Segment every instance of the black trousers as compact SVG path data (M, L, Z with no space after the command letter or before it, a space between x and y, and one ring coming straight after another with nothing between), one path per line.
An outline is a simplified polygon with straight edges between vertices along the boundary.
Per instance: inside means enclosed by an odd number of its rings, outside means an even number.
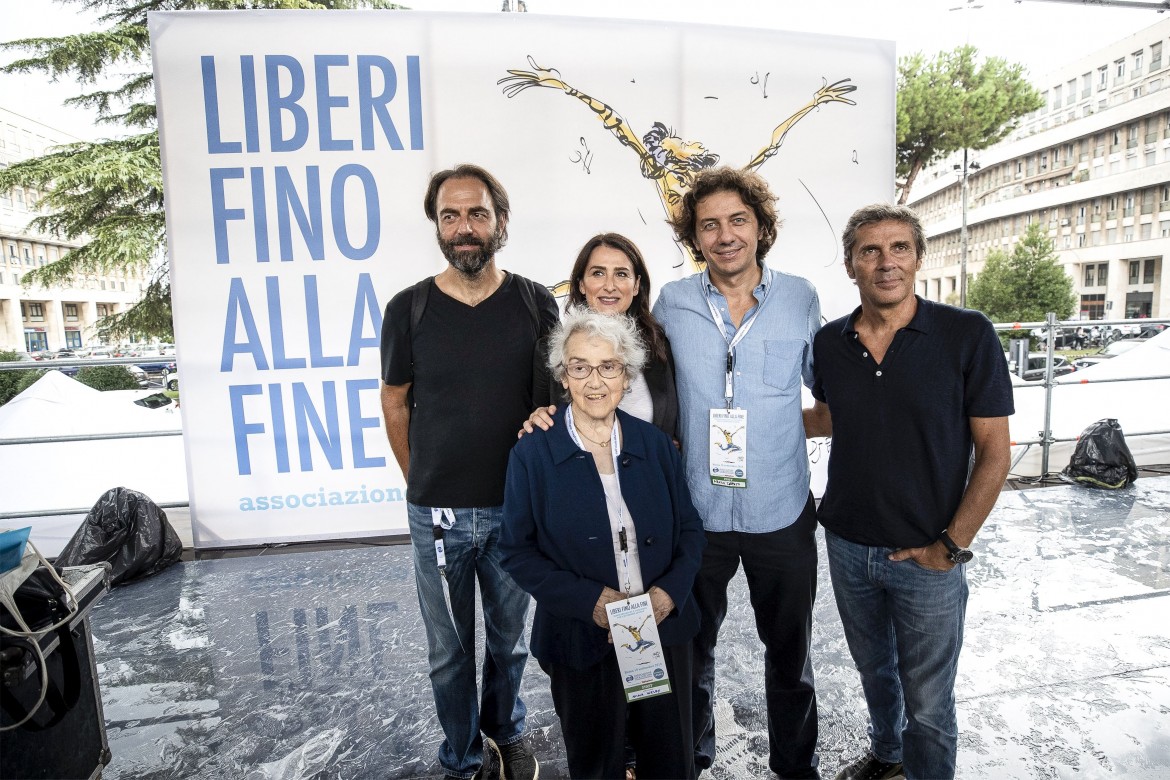
M700 770L710 767L715 756L716 732L714 712L715 649L720 628L727 612L727 586L742 561L759 638L764 643L765 688L770 751L769 766L780 778L817 778L819 760L815 752L818 735L818 714L810 656L812 609L816 594L817 566L815 505L811 494L795 524L770 533L708 532L701 568L693 589L701 616L700 632L694 639L694 669L693 704L695 763Z
M616 654L610 653L600 662L583 671L560 664L539 664L549 677L554 707L560 720L566 749L570 778L624 780L627 738L636 753L636 772L639 780L689 780L695 777L691 731L691 704L692 650L690 642L664 648L664 656L673 693L626 704Z

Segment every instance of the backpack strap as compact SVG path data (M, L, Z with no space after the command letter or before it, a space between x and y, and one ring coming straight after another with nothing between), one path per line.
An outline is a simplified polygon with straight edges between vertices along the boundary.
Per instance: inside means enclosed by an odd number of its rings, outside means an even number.
M540 315L537 307L536 300L535 284L530 280L525 277L515 274L513 275L517 281L520 294L530 315L533 324L534 330L538 338L545 335L541 330L541 324Z
M416 331L425 310L434 276L419 281L411 287L412 292L410 326L412 334ZM516 274L512 274L517 283L520 294L529 314L538 338L544 335L541 331L541 320L536 301L535 283L525 277Z
M412 334L416 331L421 320L426 307L432 282L435 277L431 276L424 279L412 286L412 291L410 325L410 329Z

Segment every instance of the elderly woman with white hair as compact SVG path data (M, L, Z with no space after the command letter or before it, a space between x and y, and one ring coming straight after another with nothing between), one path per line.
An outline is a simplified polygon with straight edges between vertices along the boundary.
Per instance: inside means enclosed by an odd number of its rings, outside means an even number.
M536 601L530 650L549 677L554 704L561 723L572 778L624 778L626 733L637 754L637 775L640 780L694 777L690 706L691 642L699 627L698 610L690 594L705 542L701 521L690 500L677 449L663 431L618 409L618 402L647 360L646 350L631 319L572 307L550 338L549 361L554 377L568 392L570 403L555 414L553 427L524 436L510 454L500 546L504 568ZM605 605L648 593L673 692L627 704Z

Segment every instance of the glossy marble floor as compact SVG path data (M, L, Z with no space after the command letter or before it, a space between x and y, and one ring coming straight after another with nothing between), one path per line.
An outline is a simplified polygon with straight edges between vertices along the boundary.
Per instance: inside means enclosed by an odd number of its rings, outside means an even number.
M405 778L437 775L434 753L439 737L426 671L425 641L413 588L408 547L395 546L184 562L149 580L113 590L95 609L91 619L113 760L104 778ZM1067 486L1005 492L976 545L977 559L969 568L971 596L958 686L961 778L1168 778L1170 771L1170 477L1144 479L1116 495ZM744 580L738 576L719 648L719 759L705 778L767 778L761 651L750 617ZM822 554L814 653L820 711L822 771L830 779L841 763L864 748L865 716L856 675L847 656ZM524 682L532 743L546 778L566 777L559 729L543 673L531 662Z

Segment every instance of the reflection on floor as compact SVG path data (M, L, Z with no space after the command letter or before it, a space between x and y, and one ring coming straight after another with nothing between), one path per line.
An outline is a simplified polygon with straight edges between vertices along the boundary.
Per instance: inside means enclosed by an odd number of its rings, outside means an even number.
M413 588L409 547L389 547L185 562L148 581L116 589L93 611L92 624L113 759L104 778L402 778L438 775L434 754L440 738L427 678L425 640ZM1069 486L1005 493L976 544L977 559L968 569L972 592L958 686L961 778L1170 778L1170 478L1146 479L1115 495ZM719 758L706 778L768 777L760 650L741 574L733 582L732 606L719 644ZM865 746L865 715L857 678L846 652L823 555L814 648L821 721L821 760L826 776ZM560 733L543 673L531 662L524 680L531 740L546 778L566 777Z

